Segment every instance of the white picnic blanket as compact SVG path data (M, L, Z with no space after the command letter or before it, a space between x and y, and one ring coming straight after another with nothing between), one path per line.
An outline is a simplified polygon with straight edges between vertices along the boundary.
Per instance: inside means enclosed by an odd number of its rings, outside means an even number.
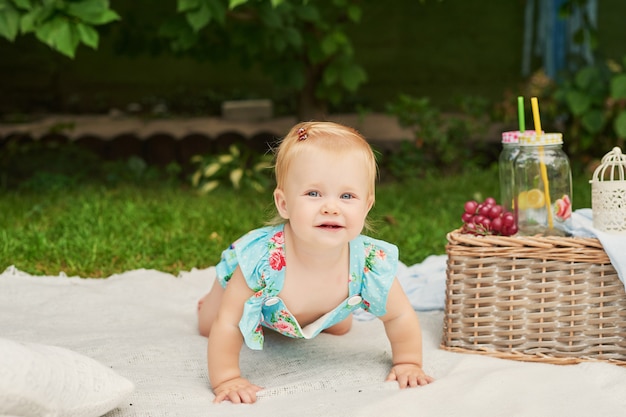
M472 417L503 416L554 417L625 416L626 412L626 369L606 363L587 363L565 366L510 361L477 355L453 353L439 349L443 314L441 310L419 311L423 329L425 369L438 380L427 387L399 390L394 382L383 382L390 366L390 348L379 320L356 320L352 330L345 336L321 335L309 341L290 339L268 332L264 351L256 352L242 348L241 369L254 382L265 387L254 405L213 404L206 371L206 340L196 333L196 301L209 289L216 269L195 270L175 276L152 270L135 270L103 279L85 279L60 276L31 276L11 267L0 275L0 337L23 342L41 343L60 346L93 358L133 382L136 389L106 417L211 416L377 416L447 416ZM437 299L420 292L430 291L431 285L412 284L411 299ZM435 275L445 267L445 257L434 257L426 270ZM426 279L423 265L412 267L414 279Z

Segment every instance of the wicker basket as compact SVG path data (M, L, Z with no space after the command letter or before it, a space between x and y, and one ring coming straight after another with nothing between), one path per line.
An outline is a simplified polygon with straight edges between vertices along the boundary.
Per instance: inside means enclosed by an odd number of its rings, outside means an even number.
M529 237L477 236L461 233L457 230L447 234L447 285L442 347L447 350L486 354L502 358L558 364L568 364L591 360L609 361L626 367L626 292L599 240L590 238L552 237Z

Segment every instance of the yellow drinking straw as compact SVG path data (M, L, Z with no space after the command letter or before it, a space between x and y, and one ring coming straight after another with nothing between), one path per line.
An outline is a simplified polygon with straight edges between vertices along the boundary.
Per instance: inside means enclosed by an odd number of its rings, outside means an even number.
M547 169L544 162L544 149L542 144L539 148L540 165L541 175L544 186L544 195L548 218L548 223L549 229L553 229L553 217L551 207L551 203L549 182L547 173ZM538 105L538 101L536 97L531 97L531 103L535 127L536 134L540 136L542 132Z

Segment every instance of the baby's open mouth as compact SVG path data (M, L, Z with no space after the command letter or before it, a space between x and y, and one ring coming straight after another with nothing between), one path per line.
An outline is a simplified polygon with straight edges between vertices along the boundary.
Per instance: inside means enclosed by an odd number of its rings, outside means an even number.
M327 224L323 224L317 227L332 229L337 229L343 227L339 225Z

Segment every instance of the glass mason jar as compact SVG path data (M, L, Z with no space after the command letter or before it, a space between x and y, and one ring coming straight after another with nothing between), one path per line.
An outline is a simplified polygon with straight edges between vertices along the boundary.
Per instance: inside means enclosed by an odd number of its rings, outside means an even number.
M498 162L500 190L500 203L506 211L512 211L513 203L514 177L514 160L519 152L519 148L518 144L520 132L518 131L508 131L502 133L502 149L500 153Z
M543 133L539 135L534 134L520 134L519 141L519 152L514 163L515 186L514 191L514 212L516 219L519 233L523 235L534 235L538 234L564 236L568 235L571 228L572 196L572 183L569 159L562 148L562 133Z
M514 162L519 152L519 138L521 134L534 134L535 130L529 130L524 132L516 131L508 131L502 132L502 139L501 143L502 147L498 161L499 174L500 192L500 203L506 211L513 212L514 190L515 185L514 174Z

